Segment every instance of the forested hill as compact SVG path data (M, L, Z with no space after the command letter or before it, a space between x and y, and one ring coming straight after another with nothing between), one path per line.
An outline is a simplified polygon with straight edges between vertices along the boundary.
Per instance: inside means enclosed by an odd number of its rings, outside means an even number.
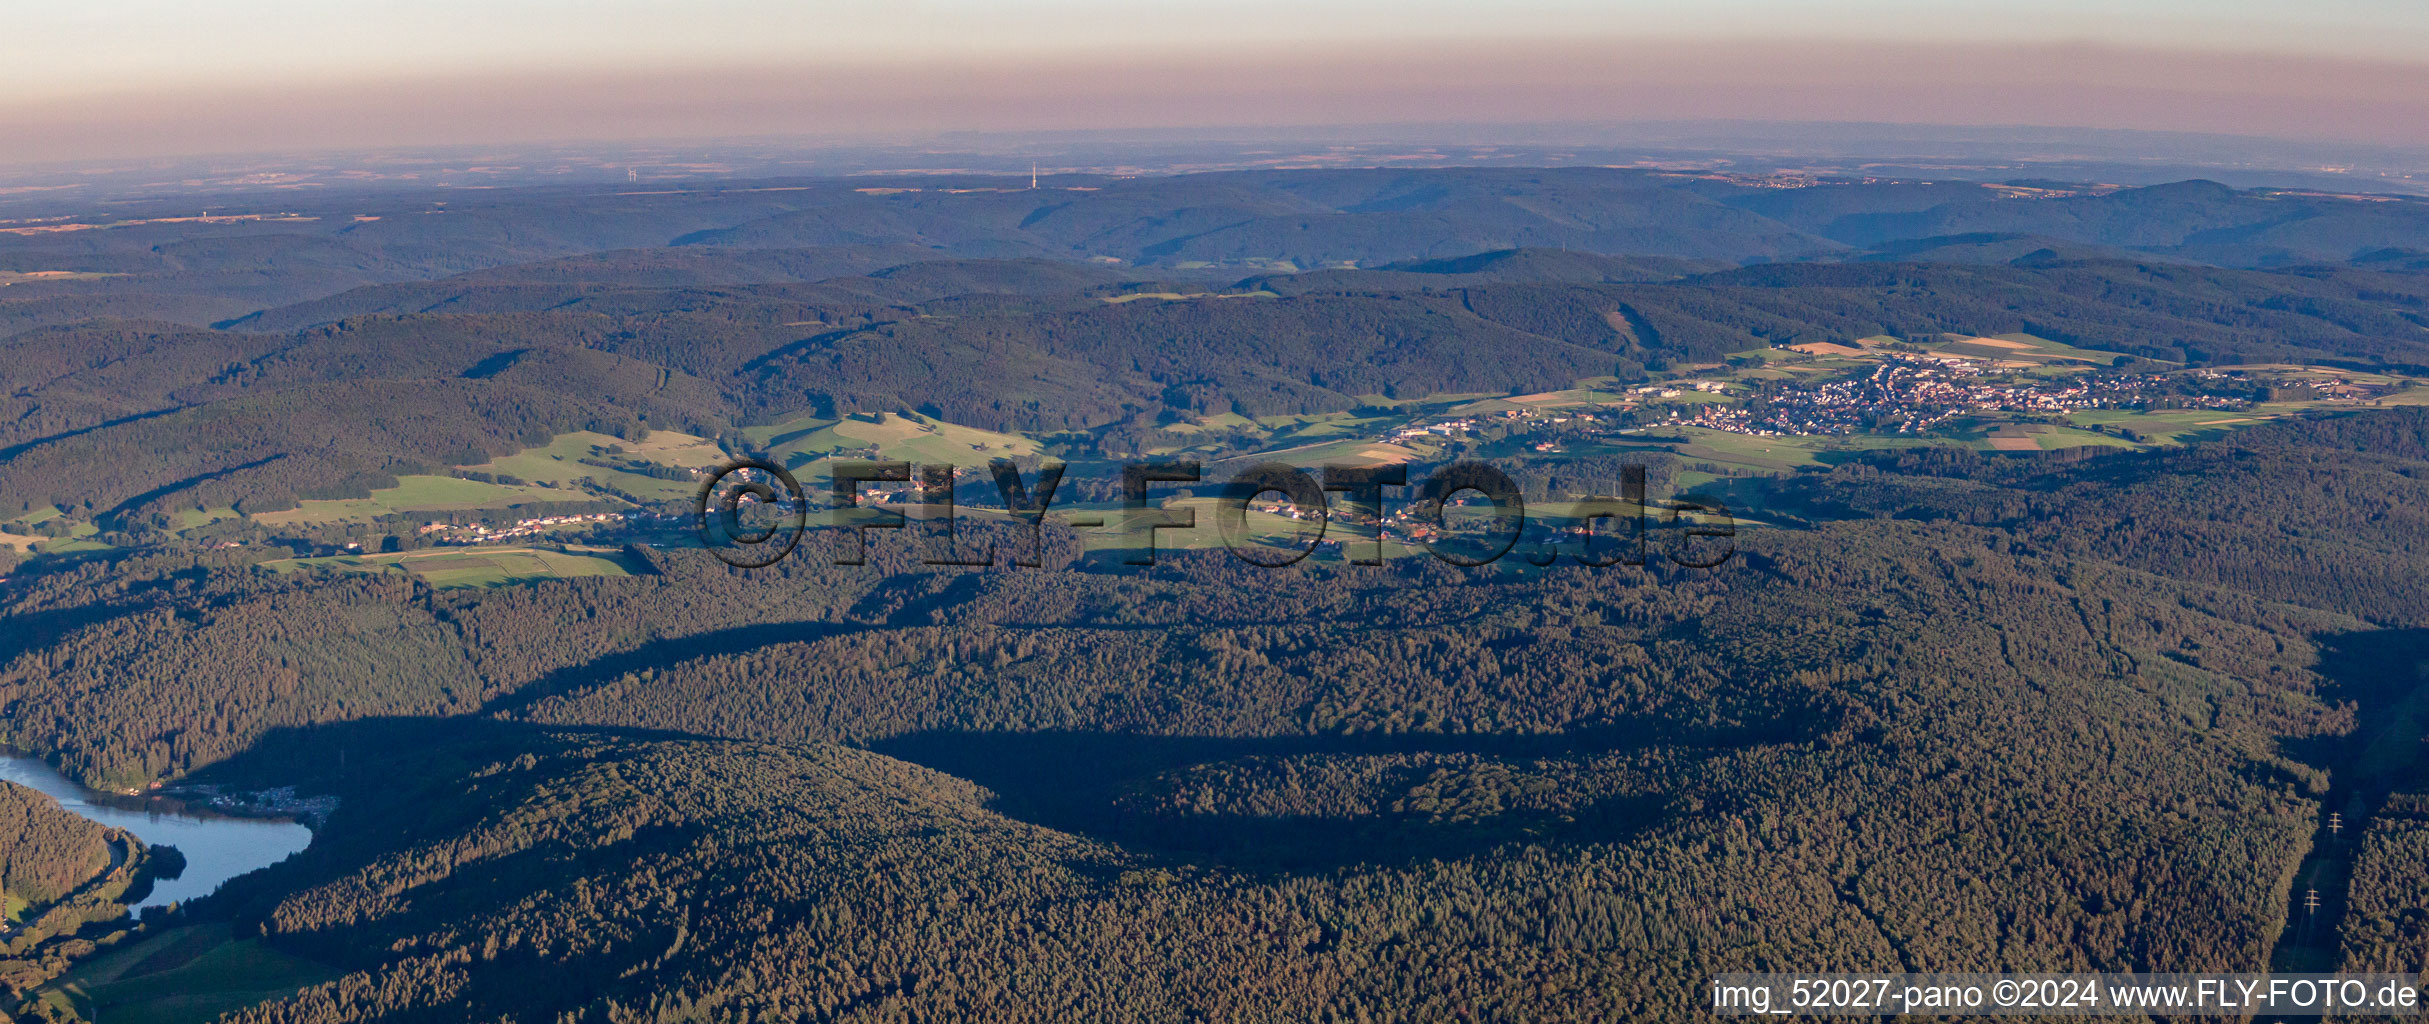
M2428 534L2429 409L2407 408L2265 425L2185 449L2078 459L2008 460L1943 448L1880 455L1835 471L1760 486L1762 506L1823 517L1871 516L2004 529L2024 540L2183 579L2230 586L2261 599L2334 611L2397 628L2429 628L2429 602L2413 579Z
M53 505L109 529L142 530L178 510L240 505L249 513L276 511L304 498L359 497L402 476L478 464L578 429L629 437L651 428L709 437L793 417L913 411L980 428L1041 434L1153 428L1170 417L1294 417L1440 393L1529 393L1790 345L1868 338L2023 332L2071 345L2173 364L2328 363L2363 368L2429 367L2429 276L2347 268L2276 272L2105 262L1790 265L1703 272L1651 281L1514 283L1468 272L1336 271L1226 283L1176 284L1057 264L960 260L916 263L839 282L712 287L421 284L410 313L367 313L278 335L121 320L28 330L0 341L12 388L0 397L0 507L12 516ZM1573 265L1534 253L1511 259L1554 276ZM366 311L400 307L391 291L363 296ZM344 295L299 321L342 312Z
M2177 365L2320 364L2369 369L2429 367L2429 282L2401 254L2429 250L2428 203L2188 184L2143 188L1779 181L1636 170L1237 172L1141 179L1058 179L1036 190L993 179L813 180L650 192L543 186L478 193L281 196L281 206L201 218L136 203L104 212L63 210L64 223L0 235L0 515L30 516L47 507L138 543L188 510L278 511L306 498L359 497L398 478L484 462L578 429L630 438L652 428L714 438L799 416L912 411L991 431L1146 433L1172 417L1294 417L1443 393L1531 393L1805 343L2020 332L2085 349Z
M53 903L109 868L111 860L105 827L68 812L47 796L12 783L0 782L0 894L37 906Z
M1742 534L1739 560L1719 571L1456 571L1423 561L1374 569L1253 570L1212 553L1136 574L1068 564L1024 573L925 568L900 550L870 566L731 571L695 552L652 553L654 575L533 585L485 596L432 591L399 578L271 578L187 568L41 581L49 621L84 620L10 666L4 698L25 722L63 723L19 738L88 773L185 772L239 787L305 779L346 799L311 851L197 909L341 971L344 978L247 1012L256 1021L408 1020L455 1014L1163 1019L1188 1006L1225 1020L1682 1019L1712 972L1823 963L1850 970L2224 970L2268 960L2331 774L2308 758L2381 716L2335 655L2429 620L2417 604L2347 599L2346 579L2391 579L2418 561L2399 517L2429 466L2405 454L2423 419L2404 411L2314 423L2162 453L2010 460L1968 469L1924 455L1803 474L1812 526ZM2196 552L2132 543L2117 524L2164 510L2257 538L2273 495L2303 495L2310 532L2285 551ZM2120 496L2108 514L2076 487L2097 479ZM2429 957L2395 935L2370 955ZM2312 562L2346 573L2266 572ZM1847 493L1897 496L1859 509ZM2333 458L2380 443L2389 456Z
M793 250L797 255L758 259L748 272L688 267L681 255L649 257L665 280L701 284L818 280L912 261L916 254L987 259L1032 257L1168 268L1302 269L1450 260L1521 247L1743 263L1838 259L1931 248L1928 239L1997 236L2045 240L2029 249L2116 254L2250 268L2332 263L2429 249L2429 202L2410 198L2231 189L2205 181L2146 187L1778 180L1703 174L1578 168L1241 172L1140 178L1056 177L1037 190L1006 179L941 176L741 182L649 191L589 186L218 197L218 216L196 218L191 207L212 197L113 204L100 210L61 205L43 228L0 236L0 271L69 270L102 278L14 282L0 297L0 333L100 316L158 316L201 325L364 287L553 261L550 271L499 275L491 281L585 280L578 258L629 249Z

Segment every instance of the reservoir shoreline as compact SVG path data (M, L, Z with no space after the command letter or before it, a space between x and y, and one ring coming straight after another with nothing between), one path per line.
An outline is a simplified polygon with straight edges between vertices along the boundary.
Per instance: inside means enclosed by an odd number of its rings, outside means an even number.
M0 746L0 779L40 792L54 800L70 813L131 834L148 846L174 846L186 857L186 869L178 878L157 880L150 893L129 910L180 903L208 895L229 879L275 864L308 847L314 835L310 826L291 818L248 815L242 802L202 805L171 795L131 796L91 790L77 783L38 758Z

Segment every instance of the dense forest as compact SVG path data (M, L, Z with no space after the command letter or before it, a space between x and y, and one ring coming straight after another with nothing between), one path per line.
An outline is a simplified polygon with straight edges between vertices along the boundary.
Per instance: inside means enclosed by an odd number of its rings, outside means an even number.
M156 878L173 877L183 868L183 855L171 847L148 847L125 830L104 827L67 810L44 793L0 781L0 903L6 903L0 921L0 1020L22 1005L19 1000L105 946L124 940L127 904L144 898Z
M0 782L0 894L37 907L55 902L109 868L110 858L105 828L66 811L48 797L12 783Z
M2352 883L2352 918L2341 934L2345 969L2417 973L2429 965L2429 912L2422 909L2418 897L2423 877L2429 877L2429 818L2424 818L2422 801L2416 795L2408 806L2393 806L2387 816L2373 823L2363 838Z
M2429 418L2408 410L2252 432L2186 451L1995 463L1853 464L1784 481L1813 524L1746 535L1728 571L1457 570L1426 560L1270 573L1213 555L1180 556L1144 575L1095 568L1065 547L1042 570L942 570L881 544L868 568L800 562L744 573L694 552L641 550L653 573L466 596L391 577L276 577L179 562L35 574L26 597L60 626L16 656L4 692L24 743L95 779L315 780L347 800L308 856L225 893L206 909L350 972L246 1020L378 1020L438 1014L925 1017L1225 1019L1668 1018L1691 1012L1701 975L1728 969L2228 970L2266 958L2331 775L2288 744L2348 735L2357 721L2325 650L2429 615L2365 588L2410 560L2377 532L2428 463ZM2299 493L2318 528L2297 551L2378 551L2335 575L2238 572L2235 548L2197 556L2120 539L2059 482L2090 480L2134 516L2145 502L2248 532L2283 515L2265 497ZM2355 962L2418 957L2401 818L2376 819L2356 870ZM2004 517L1913 512L1933 494L2006 510ZM2211 485L2256 496L2248 511L2181 492Z

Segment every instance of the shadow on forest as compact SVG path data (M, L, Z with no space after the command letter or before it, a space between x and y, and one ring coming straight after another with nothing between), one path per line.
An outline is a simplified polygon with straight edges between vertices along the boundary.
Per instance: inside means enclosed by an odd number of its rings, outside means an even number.
M1661 746L1717 750L1802 739L1813 724L1783 722L1762 729L1686 738L1666 726L1653 724L1538 735L1450 734L1371 734L1235 738L1068 732L1007 733L942 731L913 734L871 744L869 749L981 784L999 795L992 808L1012 818L1094 838L1177 863L1211 863L1250 871L1321 872L1360 863L1389 864L1465 856L1507 843L1609 841L1635 834L1666 817L1672 799L1662 794L1609 796L1559 810L1522 806L1480 815L1415 813L1387 809L1411 786L1452 763L1434 758L1465 754L1463 768L1546 760L1576 760ZM1286 758L1404 758L1362 794L1380 812L1362 815L1193 813L1165 809L1156 799L1176 786L1175 774L1206 767L1247 767L1251 760Z
M578 691L642 671L663 671L689 660L752 650L778 644L813 642L867 627L816 621L799 621L757 624L647 642L633 648L551 671L533 682L492 699L482 709L483 714L503 714L522 710L549 698Z
M543 724L470 715L439 717L384 717L271 729L241 754L201 769L179 781L178 785L213 785L237 791L294 786L303 794L329 794L342 798L344 815L359 806L395 804L421 785L452 785L482 766L512 760L525 753L545 755L579 745L585 736L640 741L707 739L696 735L636 728Z
M2429 712L2429 629L2384 629L2332 635L2320 643L2321 655L2314 669L2327 681L2319 696L2328 703L2355 704L2357 729L2346 735L2303 737L2283 743L2287 756L2330 772L2337 796L2376 807L2396 785L2428 778L2420 770L2421 731L2427 724L2418 716Z
M2315 670L2326 680L2319 696L2327 702L2353 704L2356 727L2349 733L2296 738L2282 744L2287 755L2328 773L2329 782L2309 852L2298 866L2286 903L2291 911L2270 956L2273 970L2293 973L2330 971L2338 966L2340 932L2348 904L2352 862L2358 839L2397 788L2429 779L2429 753L2422 744L2429 720L2429 629L2389 629L2342 634L2325 638Z
M1390 811L1392 803L1439 768L1451 768L1454 779L1500 765L1523 777L1536 761L1577 761L1657 747L1709 752L1802 739L1815 723L1789 721L1756 729L1693 735L1652 723L1551 735L1381 734L1232 738L1057 732L1025 733L928 732L872 743L868 749L980 784L998 794L990 807L1015 819L1104 841L1167 863L1217 864L1250 872L1318 873L1356 864L1394 864L1464 856L1515 842L1552 843L1623 840L1672 814L1670 794L1628 794L1421 811ZM444 824L426 819L444 801L424 802L417 794L447 792L485 766L578 746L589 739L698 741L709 737L634 728L551 725L466 716L442 718L385 718L272 730L243 755L204 769L186 781L246 790L295 785L307 793L334 793L345 801L327 827L338 833L393 832L410 819L424 830ZM1170 774L1204 768L1254 770L1253 758L1382 758L1396 762L1369 776L1368 804L1379 812L1353 815L1183 813L1153 798L1172 789Z

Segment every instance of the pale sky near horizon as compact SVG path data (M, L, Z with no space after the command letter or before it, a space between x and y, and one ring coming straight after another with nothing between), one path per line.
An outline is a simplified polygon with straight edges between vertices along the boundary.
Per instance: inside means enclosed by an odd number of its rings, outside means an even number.
M638 2L631 0L224 0L89 0L22 6L0 21L0 162L302 148L762 134L862 136L878 133L1210 125L1745 118L2152 128L2429 146L2429 3L2422 0L1975 0L1708 0L1702 3L1376 0L865 0Z

